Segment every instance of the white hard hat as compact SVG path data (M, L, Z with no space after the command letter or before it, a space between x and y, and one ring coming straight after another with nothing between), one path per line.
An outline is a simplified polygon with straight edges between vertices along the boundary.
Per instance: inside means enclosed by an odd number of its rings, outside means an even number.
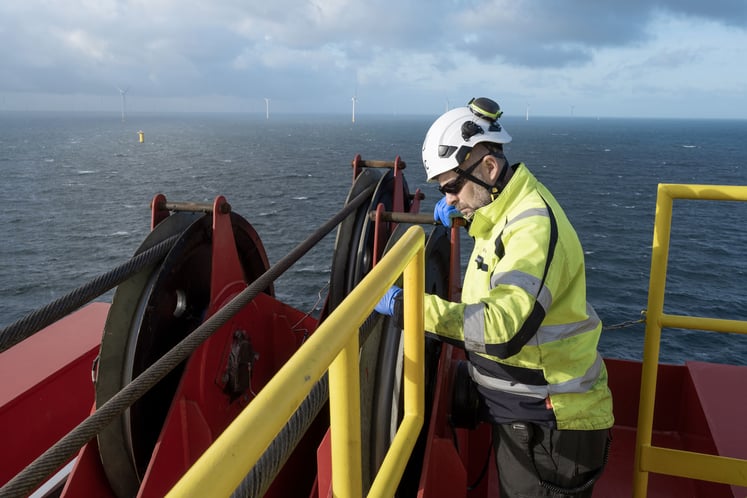
M438 175L456 168L467 159L473 147L477 144L483 142L489 142L502 145L511 142L511 137L497 121L502 114L499 105L493 100L486 98L471 99L467 106L456 108L445 113L432 124L426 135L422 149L422 157L428 181L433 182Z

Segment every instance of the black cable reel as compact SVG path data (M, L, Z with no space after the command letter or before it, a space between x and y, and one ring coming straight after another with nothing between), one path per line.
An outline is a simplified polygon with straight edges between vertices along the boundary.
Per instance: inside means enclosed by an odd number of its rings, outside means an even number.
M210 289L212 250L212 216L203 213L182 211L171 214L156 225L135 253L141 252L174 235L180 236L169 253L160 261L146 267L116 289L104 329L95 383L97 408L102 405L205 321L210 299ZM104 470L114 493L119 497L136 496L184 370L183 364L168 374L98 435L98 447ZM242 269L246 280L251 282L265 272L269 266L261 241L251 225L239 215L230 212L230 220ZM273 289L270 285L264 292L273 296Z
M364 491L368 489L391 443L402 416L402 330L388 317L373 313L360 329L361 414L363 479ZM369 204L344 221L339 227L333 259L329 298L327 305L331 312L373 267L374 235L375 223L368 214L382 204L385 211L392 211L394 204L394 175L391 169L366 168L356 179L349 195L350 199L372 185L376 185ZM425 438L435 385L435 378L441 347L440 341L428 339L426 345L426 422L402 481L398 495L412 496L417 489L425 444ZM425 252L426 266L426 292L437 294L443 297L447 296L450 246L447 229L436 225L428 236ZM378 259L401 238L409 226L400 222L391 232L389 223L382 223L379 227L387 244ZM412 205L412 198L403 179L402 205L407 213Z

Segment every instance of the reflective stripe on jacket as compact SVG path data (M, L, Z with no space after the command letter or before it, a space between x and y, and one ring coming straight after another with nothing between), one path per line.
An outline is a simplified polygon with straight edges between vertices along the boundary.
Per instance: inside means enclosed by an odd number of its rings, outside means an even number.
M431 295L425 297L425 329L462 344L471 359L470 372L489 404L491 400L504 409L512 404L545 407L544 403L525 403L514 400L550 399L558 429L594 430L611 427L613 421L611 395L607 386L607 371L596 349L603 324L587 301L583 251L575 231L553 196L521 163L505 189L495 201L475 212L468 231L476 243L465 274L461 303L452 303Z

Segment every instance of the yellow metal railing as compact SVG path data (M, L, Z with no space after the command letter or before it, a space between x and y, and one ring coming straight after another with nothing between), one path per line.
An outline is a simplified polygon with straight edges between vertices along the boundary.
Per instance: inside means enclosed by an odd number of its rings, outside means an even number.
M673 199L736 201L747 201L747 186L682 185L660 184L658 190L654 231L644 347L640 401L638 420L633 491L633 497L640 498L646 496L649 472L685 477L747 487L747 460L738 459L657 447L651 445L658 361L662 328L671 327L747 334L747 321L741 321L663 314L663 306L671 227Z
M358 343L358 330L379 300L400 275L404 273L404 417L367 496L393 496L424 421L424 339L423 308L424 286L424 233L421 227L416 226L409 229L376 266L318 328L306 342L283 366L253 400L182 477L166 496L181 497L230 496L324 373L329 370L331 445L333 496L356 498L362 496L361 444Z

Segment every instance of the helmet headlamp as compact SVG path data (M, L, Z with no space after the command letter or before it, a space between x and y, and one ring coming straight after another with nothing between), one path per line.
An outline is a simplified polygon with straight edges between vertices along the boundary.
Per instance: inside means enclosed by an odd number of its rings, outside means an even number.
M471 99L467 106L474 115L487 120L492 123L502 116L503 113L500 109L500 105L491 99L483 97Z

